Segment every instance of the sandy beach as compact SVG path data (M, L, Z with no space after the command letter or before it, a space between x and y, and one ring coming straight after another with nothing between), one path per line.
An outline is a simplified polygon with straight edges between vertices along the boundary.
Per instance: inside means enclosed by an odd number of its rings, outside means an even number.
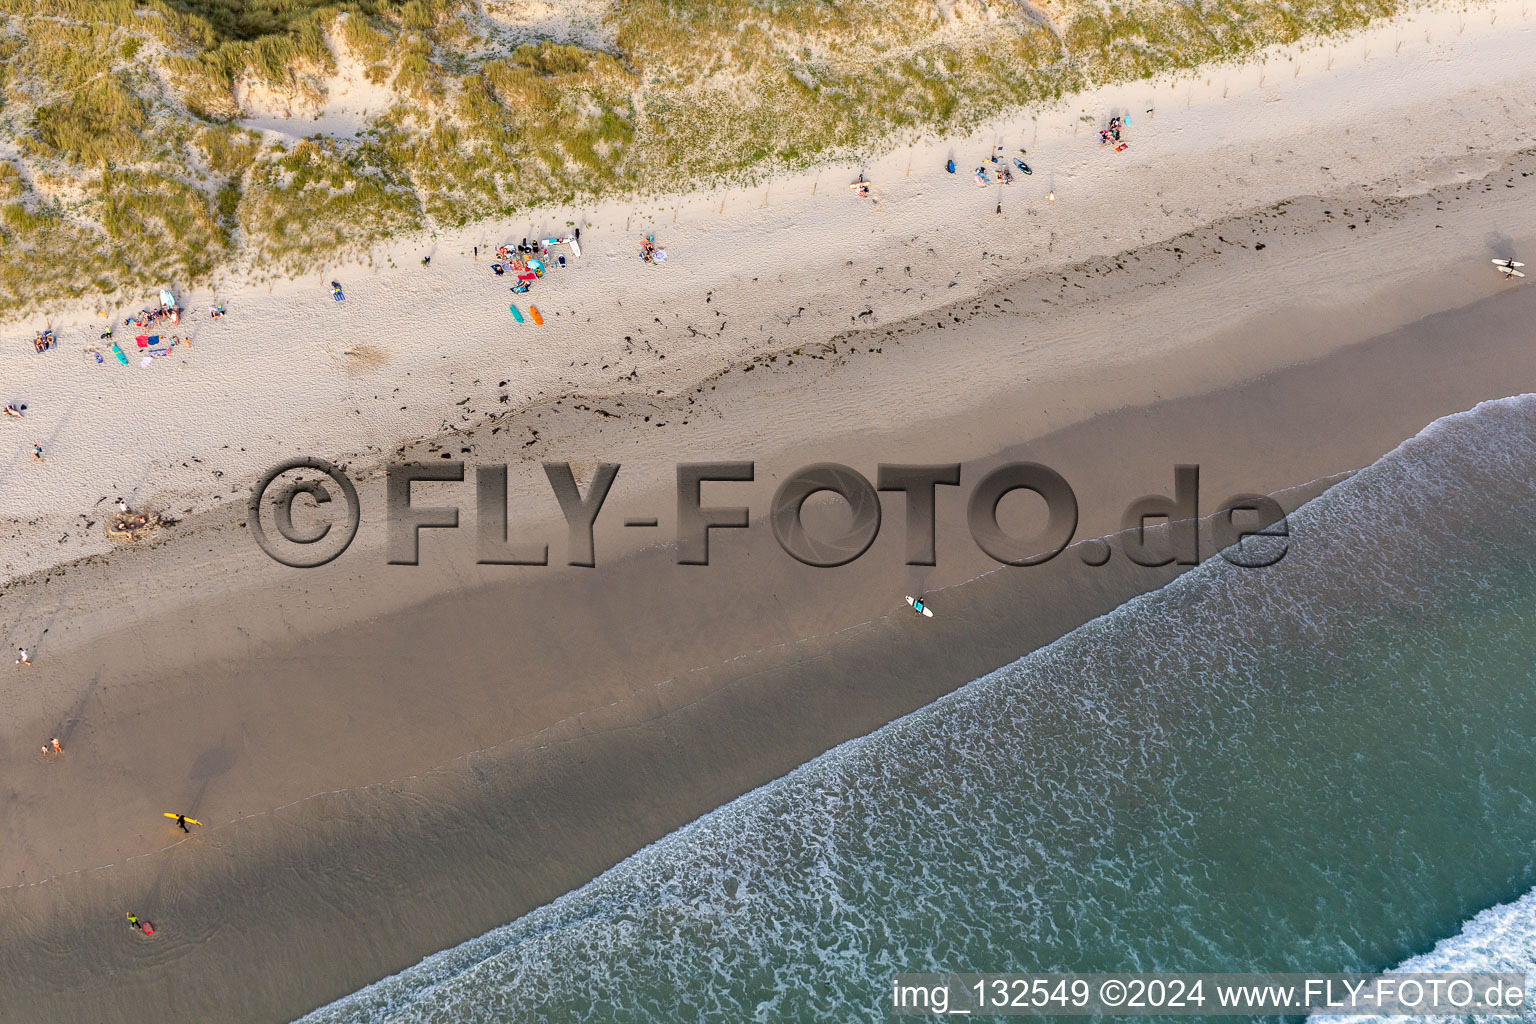
M0 776L10 781L0 832L0 901L7 911L0 992L16 1014L112 1022L153 1006L164 1020L287 1020L556 897L696 816L1169 580L1172 569L1085 565L1076 548L1045 567L998 570L964 531L965 495L991 465L1025 458L1057 468L1077 490L1080 539L1113 534L1132 498L1171 491L1175 463L1200 464L1202 515L1232 493L1274 493L1290 509L1444 415L1534 387L1533 293L1492 273L1488 258L1529 253L1536 238L1536 135L1508 100L1536 84L1531 28L1516 3L1417 18L1246 66L1077 97L967 140L927 142L871 162L876 204L849 196L845 167L741 192L574 213L402 245L309 280L218 291L231 316L199 324L188 354L125 369L76 359L95 311L59 310L60 352L23 355L25 324L4 334L5 400L29 403L27 420L4 426L46 447L43 466L17 454L4 469L1 632L34 656L0 691ZM762 517L783 476L814 461L846 462L873 479L877 463L962 462L964 488L940 489L937 566L904 566L901 501L887 496L881 536L859 561L835 571L802 567L780 551ZM518 536L550 545L550 567L476 566L472 482L419 489L463 508L461 529L424 535L420 566L385 565L381 460L508 463ZM298 573L265 559L242 526L251 483L269 464L311 454L348 466L360 485L364 524L352 549L327 567ZM753 483L711 485L711 502L752 508L753 528L715 533L708 569L676 565L673 471L678 461L754 459ZM539 285L545 327L512 326L485 247L582 219L584 257ZM598 527L596 569L566 567L565 531L538 463L623 464ZM115 497L180 518L157 545L112 547L101 527ZM1037 173L1003 192L976 189L962 172L996 140L1028 148ZM1133 147L1118 155L1075 133L1079 111L1131 113ZM122 910L137 908L161 926L154 943L123 942ZM941 614L917 632L899 595L924 592ZM671 257L657 268L635 259L637 236L653 229ZM206 824L184 837L163 813L183 810ZM638 535L620 522L654 514L658 528ZM347 303L332 304L323 283L345 279ZM63 758L36 752L52 734L65 740Z

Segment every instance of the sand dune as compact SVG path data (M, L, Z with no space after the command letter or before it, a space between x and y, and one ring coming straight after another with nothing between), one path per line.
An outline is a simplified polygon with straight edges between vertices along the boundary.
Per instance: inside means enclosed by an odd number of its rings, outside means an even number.
M943 499L940 566L905 567L897 518L850 572L813 573L783 557L762 525L718 546L718 567L691 575L674 564L671 469L684 458L757 458L759 477L739 492L759 516L786 470L827 458L871 471L876 462L1039 460L1063 469L1078 489L1084 537L1115 531L1126 499L1170 488L1173 463L1198 460L1210 502L1242 490L1280 491L1293 504L1439 417L1536 380L1527 331L1533 295L1490 270L1488 257L1536 251L1536 152L1514 99L1535 84L1530 23L1504 5L1437 15L1248 66L1080 97L965 140L926 143L870 163L876 203L847 193L856 168L831 168L751 193L705 194L420 239L311 280L221 290L229 318L202 320L210 295L189 295L194 344L141 369L78 360L99 319L60 309L61 350L33 356L25 329L5 334L1 400L27 402L28 418L0 423L19 452L0 471L6 537L0 635L34 653L0 692L0 775L13 783L0 808L0 996L15 1015L112 1021L154 1006L162 1020L284 1020L550 899L694 816L1051 638L1166 575L1091 571L1066 559L1045 576L998 573L962 531L963 497ZM298 574L261 556L241 525L252 480L273 461L319 454L354 472L366 511L382 507L374 463L396 457L511 464L513 517L552 554L547 569L475 566L472 523L427 537L419 568L385 566L382 517L367 514L355 548L326 568ZM638 537L605 519L596 570L564 567L565 539L539 461L622 462L612 516L656 513L661 528ZM581 219L585 256L536 286L545 327L513 326L484 249ZM118 495L181 517L157 547L107 549L103 517ZM964 175L998 139L1029 149L1035 175L1006 189L977 189ZM950 605L931 644L904 630L891 605L912 587ZM1130 111L1130 150L1101 151L1077 117ZM162 924L155 944L137 943L119 916L132 908ZM671 258L651 268L636 259L636 238L653 228ZM160 814L194 812L207 827L189 839ZM48 735L63 736L65 758L37 753ZM343 279L348 302L333 304L324 283ZM434 491L470 506L471 485Z

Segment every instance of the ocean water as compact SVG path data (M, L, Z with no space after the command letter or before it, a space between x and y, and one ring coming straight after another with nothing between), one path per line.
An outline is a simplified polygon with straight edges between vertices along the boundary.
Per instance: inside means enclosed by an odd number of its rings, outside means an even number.
M622 1022L863 1021L884 1019L891 976L900 971L1163 970L1384 970L1400 965L1536 969L1536 395L1496 401L1440 421L1293 515L1290 555L1270 570L1239 570L1217 559L879 731L843 745L679 830L560 900L304 1017L305 1022Z

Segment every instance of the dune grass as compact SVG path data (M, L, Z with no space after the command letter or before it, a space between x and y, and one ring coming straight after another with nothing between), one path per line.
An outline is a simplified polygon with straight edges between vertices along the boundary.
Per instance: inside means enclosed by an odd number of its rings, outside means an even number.
M1241 56L1261 46L1355 28L1394 12L1404 0L958 0L941 6L925 0L613 0L582 41L551 39L501 20L473 0L0 0L0 129L17 154L0 166L0 317L35 307L52 297L139 288L169 277L186 287L232 261L295 274L400 231L462 223L543 205L736 181L865 149L904 133L964 129L1011 108L1051 100L1093 82L1132 79ZM244 80L289 97L300 112L319 108L342 59L359 62L366 78L393 97L357 137L343 140L293 137L275 143L238 125L237 85Z

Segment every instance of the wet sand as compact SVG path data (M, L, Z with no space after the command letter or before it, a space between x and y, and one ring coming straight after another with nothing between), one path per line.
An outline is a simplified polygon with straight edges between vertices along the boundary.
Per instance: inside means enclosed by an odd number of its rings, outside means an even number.
M10 1016L92 1020L284 1021L556 897L701 813L1045 643L1171 576L1115 556L1091 568L1074 548L1044 567L1000 568L977 550L963 526L969 488L995 463L1028 458L1061 471L1078 494L1081 538L1113 533L1132 498L1171 491L1175 463L1200 464L1202 514L1234 492L1279 493L1289 508L1449 412L1536 387L1536 292L1491 281L1476 237L1531 213L1500 177L1497 204L1444 213L1453 196L1436 197L1417 215L1364 229L1321 219L1291 244L1235 245L1237 229L1284 232L1261 214L1075 271L1066 284L1031 280L923 323L839 340L835 355L741 366L676 402L672 430L611 426L588 410L536 411L551 448L626 463L599 526L597 569L475 567L471 484L433 486L465 507L464 528L425 539L420 567L384 566L381 524L367 521L354 549L327 568L300 574L266 565L235 522L208 518L158 549L125 553L8 591L6 621L35 623L37 665L15 671L4 692L0 870L0 991ZM962 487L939 489L937 567L905 567L901 496L886 495L881 535L861 559L836 571L805 568L780 551L765 523L713 534L709 568L675 565L672 462L696 457L756 459L756 482L712 485L706 503L765 509L779 479L808 461L843 461L873 479L877 462L963 462ZM513 461L513 509L560 563L563 530L546 526L549 496L521 439L481 432L422 445L475 462ZM1410 261L1411 288L1303 292L1295 281L1376 250ZM752 425L789 408L806 417L794 444ZM937 617L918 621L898 601L913 591L928 595ZM1039 509L1005 503L1001 518L1025 534ZM127 909L154 920L161 933L143 941L122 922ZM160 812L186 811L207 824L185 839ZM661 519L643 541L624 537L623 515ZM1417 237L1466 238L1454 251L1414 250ZM1135 326L1147 344L1092 359ZM1336 201L1299 201L1286 216L1320 218ZM1070 281L1098 278L1101 293L1077 299ZM65 739L64 758L36 753L48 735ZM363 482L364 507L377 509L377 480ZM1267 283L1252 276L1253 261L1273 258ZM1007 315L1032 296L1045 312Z

